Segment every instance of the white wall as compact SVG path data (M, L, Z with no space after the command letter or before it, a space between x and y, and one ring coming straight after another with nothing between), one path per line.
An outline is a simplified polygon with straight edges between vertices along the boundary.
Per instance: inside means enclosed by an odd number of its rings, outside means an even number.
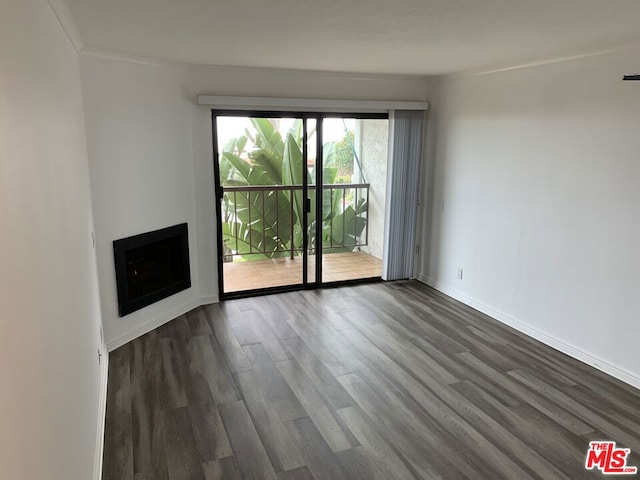
M193 66L154 65L87 55L82 55L81 66L96 227L98 239L98 262L105 333L109 347L113 348L201 303L216 301L218 297L212 140L210 107L196 105L197 94L384 100L424 100L424 80L410 77L377 77L329 73ZM192 288L125 317L118 318L112 243L115 239L185 221L189 222L191 249Z
M101 386L105 370L98 366L97 350L103 348L100 339L100 313L95 256L91 242L92 220L89 180L77 53L45 0L4 0L0 17L0 210L0 402L0 477L8 479L86 480L93 477L102 401Z
M151 66L89 56L82 56L81 67L97 244L98 267L103 320L106 339L111 350L142 333L199 305L199 271L191 130L191 102L184 90L185 68L177 66ZM114 240L170 226L184 222L188 223L192 287L124 317L118 316L113 250Z
M427 251L423 258L421 279L535 335L639 387L640 369L636 344L640 334L640 322L634 300L640 288L638 273L640 266L640 223L638 219L640 164L640 136L638 132L640 109L640 84L620 81L623 74L638 70L638 52L627 52L487 75L443 79L432 101L431 145L435 150L435 175L426 179L433 187L431 223L424 226L423 241ZM457 268L464 268L464 280L457 279Z

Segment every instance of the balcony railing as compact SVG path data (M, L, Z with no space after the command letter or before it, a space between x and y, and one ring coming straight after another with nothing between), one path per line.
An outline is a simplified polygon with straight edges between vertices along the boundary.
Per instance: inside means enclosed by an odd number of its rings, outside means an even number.
M263 186L223 186L222 217L225 261L233 261L234 256L252 255L261 254L268 257L294 256L302 250L302 211L305 205L302 186L267 185ZM368 237L368 220L369 184L330 184L322 186L322 247L325 252L351 251L367 245ZM317 190L316 185L308 185L308 195L311 201L310 211L307 215L309 251L313 255L317 244L315 210Z

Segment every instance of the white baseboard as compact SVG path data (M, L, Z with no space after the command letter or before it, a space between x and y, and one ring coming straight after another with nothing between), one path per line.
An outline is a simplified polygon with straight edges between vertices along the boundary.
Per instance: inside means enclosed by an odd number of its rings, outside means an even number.
M199 297L179 306L166 311L150 319L143 324L138 326L116 338L107 342L107 347L108 351L112 351L170 321L200 306L219 302L219 298L215 295Z
M610 363L577 347L537 329L500 311L462 293L448 285L421 274L416 279L428 285L441 292L529 336L559 351L610 375L640 390L640 377L625 369Z
M102 476L103 453L104 445L104 437L106 412L108 374L109 354L105 351L102 357L101 376L100 380L98 421L97 426L97 430L96 447L94 461L94 469L93 480L101 480Z
M216 295L211 295L209 296L204 296L200 297L200 305L208 305L210 304L219 303L219 297Z

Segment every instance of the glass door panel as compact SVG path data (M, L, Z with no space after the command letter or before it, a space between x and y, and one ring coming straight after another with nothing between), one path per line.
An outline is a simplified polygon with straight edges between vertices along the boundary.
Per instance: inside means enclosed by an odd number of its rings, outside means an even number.
M217 155L216 175L220 208L221 274L223 294L303 284L303 266L306 255L303 248L304 233L303 212L305 207L303 177L307 173L303 157L303 130L302 119L281 117L277 118L262 118L242 116L215 116Z
M323 148L322 259L322 283L381 277L382 271L382 249L384 226L388 131L388 119L324 118L322 124Z

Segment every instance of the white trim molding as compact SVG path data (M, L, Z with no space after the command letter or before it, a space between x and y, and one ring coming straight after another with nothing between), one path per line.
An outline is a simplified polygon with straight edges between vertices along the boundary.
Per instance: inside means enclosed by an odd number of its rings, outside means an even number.
M186 303L168 310L152 318L146 322L107 342L107 350L110 352L143 335L168 322L200 306L207 305L220 302L218 296L212 295L196 298Z
M109 355L106 349L106 345L103 345L102 350L104 352L102 356L101 375L100 381L99 400L96 446L94 461L94 469L93 480L101 480L102 476L103 455L104 447L104 438L106 415L107 392L108 374Z
M218 296L214 295L210 295L208 296L204 296L200 297L200 305L203 306L212 304L219 303L219 299Z
M84 47L84 43L80 35L74 19L68 6L65 0L47 0L64 31L78 53L80 53Z
M503 323L559 351L636 388L640 389L640 378L635 374L608 362L560 339L554 337L500 311L462 293L450 286L421 274L417 279L421 282Z
M429 106L428 102L420 101L367 100L312 99L300 98L256 97L212 95L202 95L197 95L197 104L219 108L223 108L243 110L276 110L280 111L347 112L387 112L391 110L428 110Z
M160 67L172 67L181 66L186 68L187 64L162 60L158 59L119 52L87 46L85 45L80 53L87 56L91 56L113 60L139 64L144 65Z

